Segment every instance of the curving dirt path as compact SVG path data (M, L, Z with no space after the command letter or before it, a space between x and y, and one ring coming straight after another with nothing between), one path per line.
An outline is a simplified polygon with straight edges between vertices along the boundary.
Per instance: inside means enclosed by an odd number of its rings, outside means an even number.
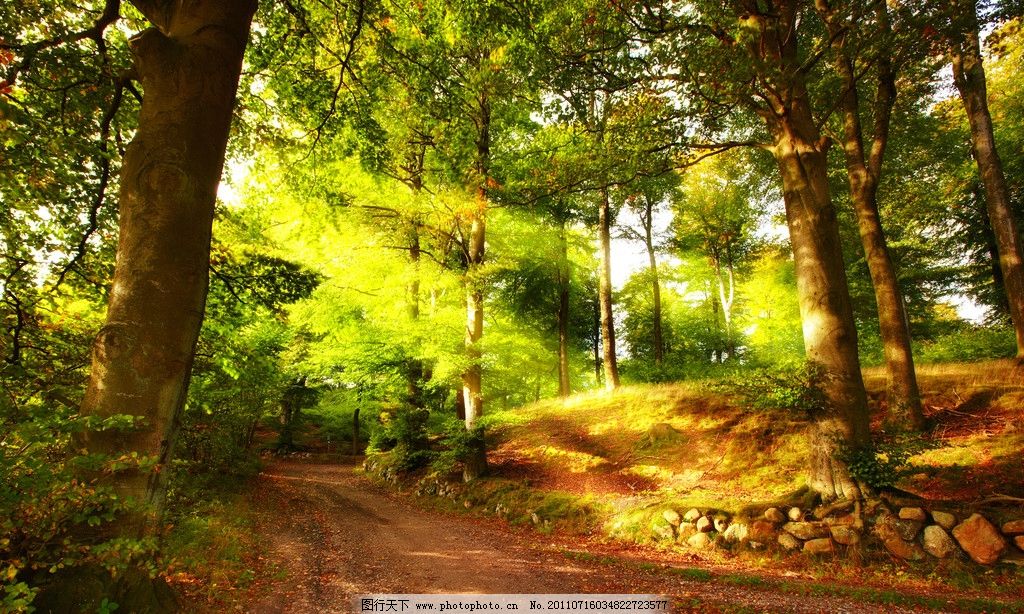
M715 581L688 580L664 570L646 571L629 566L572 560L562 553L574 543L516 529L500 523L422 510L406 498L386 492L356 474L356 460L337 465L282 460L270 464L258 478L252 496L257 531L275 565L287 571L247 607L247 611L263 614L349 612L352 596L369 593L653 593L673 596L677 611L862 612L890 612L911 611L837 598L800 595L764 588L751 588Z

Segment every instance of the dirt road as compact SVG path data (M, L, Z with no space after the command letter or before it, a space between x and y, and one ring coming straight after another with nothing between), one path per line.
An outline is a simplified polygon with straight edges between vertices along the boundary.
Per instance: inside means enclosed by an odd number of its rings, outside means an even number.
M357 475L355 460L342 465L279 460L268 466L258 479L252 497L258 531L277 567L288 571L246 609L257 614L351 612L352 596L370 593L650 593L671 595L678 611L871 612L911 611L836 598L801 595L769 588L754 588L710 580L688 580L666 570L645 571L633 566L574 560L563 553L573 543L494 522L425 511L408 498L386 492Z

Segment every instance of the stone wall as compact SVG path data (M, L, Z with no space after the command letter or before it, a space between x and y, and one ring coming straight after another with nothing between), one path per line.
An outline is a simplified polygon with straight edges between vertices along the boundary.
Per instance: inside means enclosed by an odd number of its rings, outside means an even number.
M873 540L882 545L893 557L917 562L927 558L968 557L980 565L991 565L1003 559L1024 560L1024 519L1011 520L999 527L980 513L958 515L952 512L914 507L893 508L883 501L874 501L861 508L859 503L852 502L811 511L793 507L784 511L773 507L765 510L762 516L754 520L734 521L726 514L709 510L690 509L683 514L668 508L651 524L651 536L658 541L672 540L691 548L702 549L716 544L743 545L751 549L774 548L811 554L840 554L846 549Z

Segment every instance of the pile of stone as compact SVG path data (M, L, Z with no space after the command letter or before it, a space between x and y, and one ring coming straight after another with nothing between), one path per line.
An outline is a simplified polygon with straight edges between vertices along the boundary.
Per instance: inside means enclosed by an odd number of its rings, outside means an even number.
M463 495L464 489L461 485L438 478L429 476L417 482L415 488L415 494L420 497L427 496L433 496L447 498L453 501L457 500Z
M930 556L939 559L965 555L979 564L990 565L1009 555L1021 560L1024 549L1024 518L1004 523L1000 529L983 515L976 513L959 518L951 512L913 507L902 507L895 511L883 502L876 501L864 507L863 513L853 513L853 504L808 512L796 506L784 511L774 507L766 509L761 517L751 521L732 521L728 515L712 510L689 509L683 516L673 509L666 510L651 523L651 534L657 541L672 541L696 549L703 549L715 544L730 546L739 544L757 550L773 543L785 551L801 551L811 555L835 554L868 540L876 540L894 557L911 561L920 561Z

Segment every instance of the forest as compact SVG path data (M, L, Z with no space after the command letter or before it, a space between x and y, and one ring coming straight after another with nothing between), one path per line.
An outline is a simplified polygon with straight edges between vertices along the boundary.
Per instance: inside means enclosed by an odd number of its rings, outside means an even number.
M1020 611L1024 584L1024 6L1017 0L201 0L9 0L0 14L0 612L347 611L357 594L661 594L679 611Z

